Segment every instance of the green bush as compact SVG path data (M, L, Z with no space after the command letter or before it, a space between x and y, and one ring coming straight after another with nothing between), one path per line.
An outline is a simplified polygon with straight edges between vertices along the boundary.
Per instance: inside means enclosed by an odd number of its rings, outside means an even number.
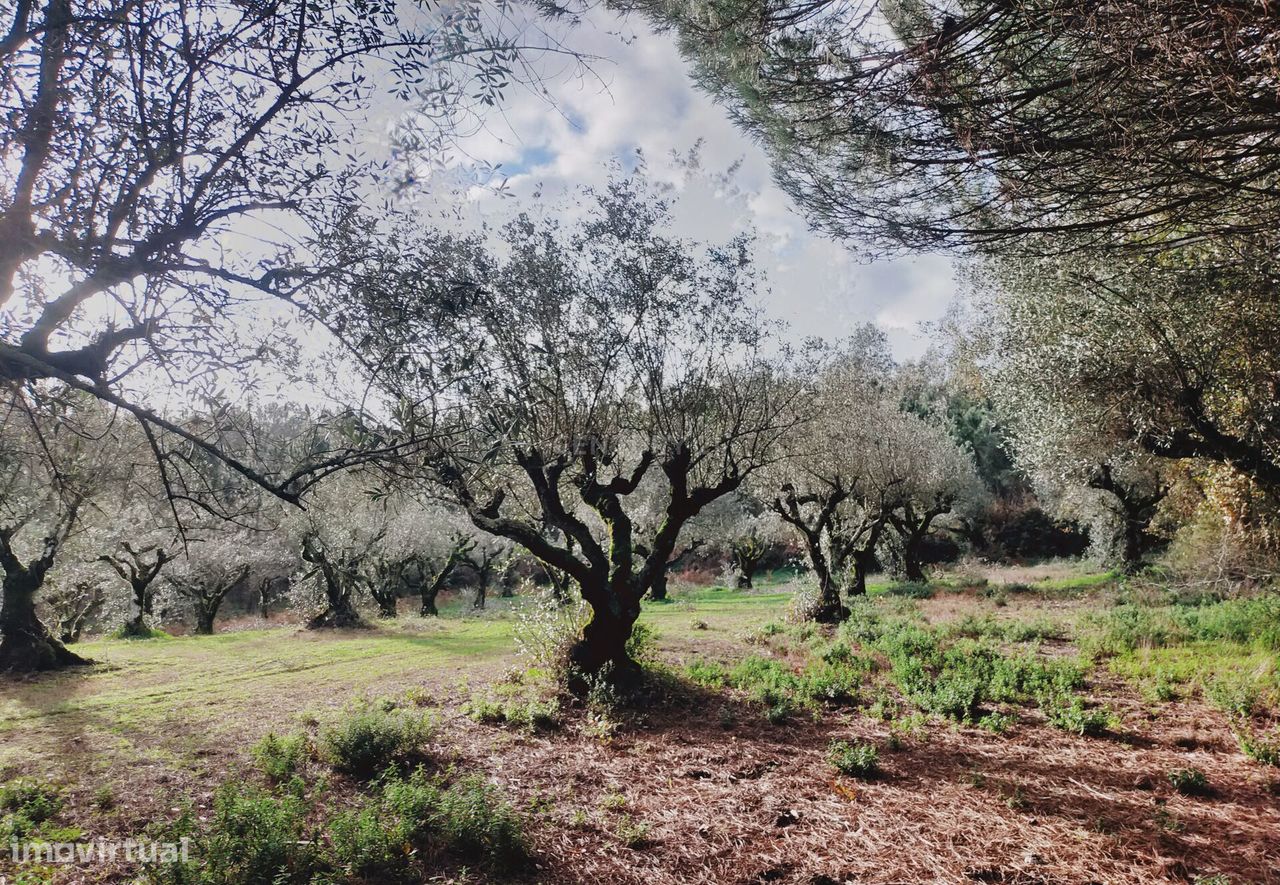
M28 778L19 778L0 786L0 811L21 814L33 823L44 823L61 809L63 801L57 787Z
M729 674L730 684L734 687L747 692L753 699L768 706L772 706L788 699L795 693L798 686L798 679L792 671L777 661L756 656L751 656L740 661Z
M63 807L63 799L55 787L27 778L20 778L0 786L0 833L0 843L6 844L16 841L22 841L37 835L42 825L48 822Z
M867 743L852 743L842 740L832 741L828 749L827 759L834 768L842 774L853 777L870 778L878 772L878 751L875 745Z
M390 764L407 760L420 752L431 731L427 718L420 712L377 706L370 706L352 711L322 733L320 745L324 757L338 769L360 776L369 776L384 769Z
M477 776L468 776L448 785L419 768L404 778L391 772L379 784L379 792L370 805L338 816L330 831L336 865L352 874L396 881L422 881L404 868L406 852L412 850L430 856L447 854L464 863L480 863L505 870L517 866L528 856L522 821L508 802L504 801L496 788Z
M1217 708L1232 717L1248 718L1257 710L1262 690L1246 676L1240 674L1218 675L1203 686L1203 691L1207 699Z
M385 821L377 806L367 806L338 814L329 822L328 829L330 854L332 865L347 876L366 880L393 882L409 882L416 878L410 856L413 848L404 838L398 827Z
M1249 758L1262 764L1280 767L1280 730L1268 736L1264 736L1247 726L1236 732L1236 738L1242 752Z
M690 679L697 684L713 688L723 688L727 686L729 681L729 672L723 664L713 661L698 660L686 665L686 671Z
M779 725L784 723L789 720L794 710L792 703L787 698L781 698L768 706L765 712L765 718L770 724Z
M455 783L442 793L437 825L451 851L463 859L485 861L499 868L514 867L527 856L527 849L522 830L521 820L512 807L499 796L497 789L476 776L470 776Z
M463 707L464 714L479 722L496 725L507 725L528 730L552 730L560 726L560 701L555 697L520 696L503 698L478 695L472 697Z
M313 840L305 838L306 806L298 796L277 797L251 786L233 782L222 785L215 794L211 819L197 832L189 813L177 822L168 838L192 837L191 860L184 864L163 864L151 871L152 880L177 885L257 885L261 883L308 883L320 867Z
M626 653L632 660L642 664L652 664L656 658L658 634L655 628L646 622L638 622L633 625L631 633L625 644Z
M276 782L282 782L292 777L307 755L308 747L307 735L301 734L279 737L270 732L265 737L251 748L251 752L259 767L267 777Z
M1194 767L1177 769L1169 772L1168 779L1172 786L1180 793L1187 795L1203 795L1209 793L1209 786L1207 778L1204 772Z
M976 723L979 727L990 731L996 734L1003 734L1016 723L1016 717L1012 715L1006 714L999 712L991 712L981 717Z
M1080 696L1072 694L1057 694L1044 697L1041 701L1041 706L1051 724L1060 729L1084 736L1096 736L1105 732L1112 724L1113 716L1105 707L1088 708Z

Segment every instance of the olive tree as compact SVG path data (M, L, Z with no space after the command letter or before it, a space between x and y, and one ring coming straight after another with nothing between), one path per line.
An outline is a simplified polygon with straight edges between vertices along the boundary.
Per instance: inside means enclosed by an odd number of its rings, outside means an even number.
M911 431L901 438L892 453L895 473L903 478L893 493L897 503L888 509L888 521L895 531L903 575L907 581L923 582L926 578L922 564L923 546L931 531L939 526L939 520L962 511L976 509L985 502L988 492L976 472L972 455L957 444L946 428L936 422L911 416Z
M1098 450L1100 440L1165 460L1195 459L1222 464L1252 481L1274 498L1280 493L1280 438L1276 423L1276 379L1280 373L1280 313L1273 295L1280 268L1264 243L1188 248L1165 256L1106 261L1081 255L1034 261L988 261L974 275L974 289L988 307L983 321L992 332L994 390L1004 411L1020 426L1021 448L1049 443L1061 449Z
M137 545L129 540L123 540L113 552L102 555L99 559L110 567L128 585L130 593L130 616L122 628L122 635L129 637L144 637L150 633L146 620L154 614L154 602L157 590L161 587L159 577L166 564L177 558L177 554L159 543Z
M476 585L473 607L477 609L485 608L488 591L495 581L505 569L510 561L514 547L509 540L495 536L482 535L476 539L472 548L466 553L465 564L475 575Z
M750 301L756 284L747 240L710 247L671 235L667 205L635 177L614 179L605 190L587 193L580 219L568 226L522 214L501 231L499 250L480 241L431 232L397 261L394 289L370 279L362 288L364 329L381 338L386 364L400 367L383 381L405 401L421 404L406 424L422 413L451 427L452 438L427 450L419 464L478 528L519 544L548 567L571 578L593 614L570 654L570 664L580 672L624 681L639 675L625 648L644 596L664 572L686 523L773 458L778 438L795 423L792 391L777 360L766 357L764 331ZM639 519L634 495L647 478L660 483L664 498L660 520Z
M716 501L701 512L689 524L689 544L723 551L727 556L735 586L740 589L751 589L760 564L772 550L785 542L787 535L785 524L757 492L756 484L752 483L750 488L741 489Z
M165 577L172 592L187 608L193 623L193 632L199 635L213 635L217 617L228 595L239 589L255 587L297 569L297 555L287 531L280 530L280 511L264 501L263 509L255 514L256 519L239 523L211 522L201 525L189 540L181 557L171 566Z
M5 116L0 138L0 380L38 406L51 388L75 389L111 406L142 429L172 499L188 501L201 483L184 481L193 449L286 500L297 502L311 484L342 466L382 454L349 444L288 465L263 465L251 445L233 453L223 445L229 435L250 433L237 412L210 408L199 422L174 419L174 402L192 409L230 375L251 386L270 373L293 374L296 351L289 336L318 318L307 294L318 281L343 273L343 265L324 262L323 237L334 214L353 202L378 202L433 174L443 188L452 147L512 85L536 81L528 57L563 50L537 27L538 18L486 0L462 0L445 4L372 0L245 2L241 0L17 0L0 11L0 99Z
M0 567L3 571L3 602L0 606L0 671L36 671L83 663L83 659L69 651L38 617L37 603L46 579L83 527L85 519L124 490L154 483L154 464L149 463L136 435L123 432L110 412L83 395L60 391L33 404L31 391L10 389L0 406Z
M840 594L865 595L867 576L888 526L901 527L913 541L909 549L914 550L943 505L966 493L963 454L937 425L901 409L884 338L865 329L830 356L808 390L812 418L803 431L788 440L788 456L766 474L773 488L772 509L802 538L812 572L818 581L819 598L811 616L820 621L839 621L849 614ZM929 515L917 522L917 508L924 505Z

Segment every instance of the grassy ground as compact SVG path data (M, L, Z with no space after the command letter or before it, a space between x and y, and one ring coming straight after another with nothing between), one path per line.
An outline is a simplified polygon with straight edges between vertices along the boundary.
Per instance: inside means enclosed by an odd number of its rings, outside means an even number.
M439 619L404 618L369 631L317 634L286 625L199 637L87 642L80 649L99 663L93 669L0 685L0 783L22 777L58 786L64 804L48 824L85 837L125 838L151 829L189 802L206 818L217 786L229 778L253 781L248 749L268 732L317 734L357 698L409 698L435 719L432 756L499 784L525 817L535 861L525 876L531 881L750 882L761 881L1280 882L1280 772L1266 764L1280 697L1280 610L1266 600L1195 605L1060 566L989 575L956 575L927 590L873 581L870 599L839 632L785 623L792 587L767 581L755 591L680 587L670 602L647 606L643 621L656 633L654 686L639 709L553 707L551 729L503 725L502 706L544 689L518 678L514 638L523 602L495 599L478 615L452 599ZM127 877L129 869L51 869L31 879L74 882ZM849 759L878 754L875 778L859 778ZM1203 774L1205 789L1180 792L1178 771ZM484 881L486 873L444 864L441 876ZM0 856L0 875L20 872Z

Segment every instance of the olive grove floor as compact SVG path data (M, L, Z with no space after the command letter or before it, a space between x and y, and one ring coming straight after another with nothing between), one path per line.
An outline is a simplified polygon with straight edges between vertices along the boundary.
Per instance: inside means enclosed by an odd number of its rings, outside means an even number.
M1084 693L1113 710L1116 722L1103 736L1085 737L1051 727L1034 707L1015 711L1013 726L1002 734L931 717L873 717L859 703L801 712L772 724L743 692L704 687L682 678L689 663L761 656L799 667L814 633L784 624L791 587L774 583L756 591L679 587L672 602L646 608L667 688L615 729L571 711L558 730L529 731L482 724L464 715L462 705L521 666L512 641L521 601L491 600L488 611L472 615L456 600L439 619L404 618L366 631L311 633L289 624L236 630L213 636L82 643L93 669L0 684L0 782L23 775L58 784L69 798L59 820L90 838L124 838L144 831L185 801L204 808L219 781L249 773L248 748L265 734L313 727L359 698L414 696L437 710L434 742L442 756L484 772L526 813L535 857L528 881L669 883L990 882L1019 883L1280 882L1280 772L1243 756L1226 717L1189 682L1154 699L1148 684L1152 665L1176 675L1183 654L1203 661L1217 654L1232 667L1277 669L1276 660L1253 649L1149 650L1092 664ZM1009 595L956 587L911 602L930 624L966 618L1061 625L1063 638L1035 644L1036 655L1075 655L1075 628L1115 602L1112 581L1069 569L1029 571L1014 578L1031 586ZM826 760L832 739L874 742L881 748L881 775L866 781L840 777ZM1190 767L1204 772L1212 789L1204 796L1186 796L1171 788L1169 772ZM56 870L56 882L128 880L127 868ZM484 881L483 873L450 871L442 879ZM0 876L19 873L0 851ZM116 798L107 809L93 799L106 789Z

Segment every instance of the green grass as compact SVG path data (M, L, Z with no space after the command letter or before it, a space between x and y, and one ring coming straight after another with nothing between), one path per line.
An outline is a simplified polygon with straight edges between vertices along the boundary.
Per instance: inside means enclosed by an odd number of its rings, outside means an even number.
M1032 586L1037 589L1051 591L1071 591L1095 589L1103 587L1116 581L1120 576L1118 572L1109 571L1102 573L1091 573L1075 575L1059 578L1050 578L1035 582Z
M441 603L441 617L376 621L373 629L337 633L286 627L167 638L155 643L98 638L77 644L76 651L98 662L97 667L46 677L34 682L0 682L0 763L52 775L63 767L66 746L95 748L83 764L95 766L94 776L104 776L111 767L103 760L165 762L182 771L202 765L206 748L251 744L272 731L285 735L296 729L300 715L337 711L354 698L396 695L442 679L446 690L470 681L490 682L515 660L515 613L523 603L518 599L490 598L488 609L476 616L467 597L455 594ZM783 615L791 593L714 588L674 589L670 605L646 605L641 621L657 631L659 652L703 647L709 637L729 640ZM698 620L709 629L695 629Z
M1157 694L1172 696L1179 685L1199 690L1209 702L1230 715L1247 715L1280 705L1280 668L1276 664L1280 641L1280 597L1268 595L1192 606L1170 605L1123 605L1086 620L1081 627L1080 643L1085 654L1104 663L1110 670Z

